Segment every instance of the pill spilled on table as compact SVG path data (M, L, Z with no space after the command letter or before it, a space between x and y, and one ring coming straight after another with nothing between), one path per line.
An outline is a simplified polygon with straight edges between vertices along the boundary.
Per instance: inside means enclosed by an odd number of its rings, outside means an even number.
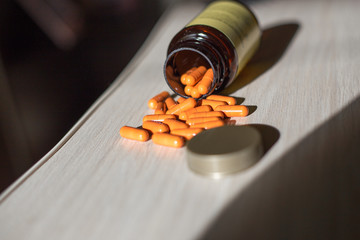
M186 142L196 135L205 130L226 125L228 121L231 117L246 117L249 113L248 108L244 105L236 105L236 100L234 97L217 95L208 95L205 99L197 100L191 97L187 98L180 97L175 101L166 90L152 97L148 102L148 107L154 111L154 114L146 115L143 118L143 122L141 127L137 128L129 126L123 126L120 130L121 137L141 142L145 142L151 139L155 144L175 148L180 148L184 146ZM194 76L196 82L200 83L201 80L196 80L197 76Z

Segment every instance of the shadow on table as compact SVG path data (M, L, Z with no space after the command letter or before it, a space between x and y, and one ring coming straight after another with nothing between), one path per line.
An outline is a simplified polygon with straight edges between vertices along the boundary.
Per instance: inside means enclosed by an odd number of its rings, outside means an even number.
M360 221L360 113L360 96L347 106L337 115L315 130L276 161L275 164L237 196L233 200L214 221L200 239L208 240L215 239L324 239L360 239L360 229L358 225Z
M222 94L228 95L234 92L248 84L254 80L273 66L282 56L286 50L297 31L300 26L298 23L288 23L284 24L278 25L263 30L260 47L254 56L240 73L239 75L231 85L222 91Z
M275 128L271 126L263 124L249 124L249 126L256 128L261 135L263 148L264 154L265 155L275 143L276 143L280 136L280 131Z

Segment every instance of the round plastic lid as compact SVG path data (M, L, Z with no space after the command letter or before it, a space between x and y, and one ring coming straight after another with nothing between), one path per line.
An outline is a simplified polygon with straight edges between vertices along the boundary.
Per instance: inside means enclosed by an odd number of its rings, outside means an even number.
M260 159L263 154L263 149L261 135L256 128L249 126L224 126L204 131L192 138L187 145L187 159L189 168L195 172L200 174L209 176L213 178L220 178L226 175L235 173L250 167Z

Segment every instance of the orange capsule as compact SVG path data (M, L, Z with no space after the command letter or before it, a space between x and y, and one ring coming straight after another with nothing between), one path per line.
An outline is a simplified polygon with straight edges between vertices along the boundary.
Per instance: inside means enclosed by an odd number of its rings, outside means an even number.
M185 129L179 129L173 130L172 129L171 134L178 135L184 137L188 140L189 140L205 129L201 128L187 128Z
M214 110L217 106L222 105L227 105L227 103L223 101L210 100L206 99L202 99L201 101L200 99L200 103L201 107L203 105L210 105Z
M199 117L197 118L189 118L186 122L186 124L190 125L190 126L201 123L210 122L220 120L222 119L218 117Z
M165 102L167 109L169 109L176 105L176 103L172 97L168 97L165 101Z
M169 97L169 93L166 91L164 91L160 93L152 98L148 101L148 105L150 109L155 109L158 103L158 102L162 102L163 101L168 97Z
M195 88L192 86L186 85L184 89L184 91L186 95L191 96L192 92L192 90Z
M227 117L244 117L248 115L249 113L249 111L247 107L243 105L229 105L225 106L218 106L215 108L217 112L218 111L222 111L225 115Z
M149 131L145 130L146 129L141 129L128 126L124 126L122 127L121 127L119 132L122 137L125 138L144 142L150 139L150 135Z
M183 103L178 104L172 108L167 111L166 114L171 114L180 115L178 114L182 111L185 111L196 106L197 103L195 99L191 98L189 98L182 102Z
M207 112L212 111L212 107L208 105L203 105L205 106L201 106L189 109L189 110L182 112L180 112L179 117L179 119L184 120L185 120L192 114L198 112Z
M181 75L180 80L183 85L186 85L186 80L187 74L185 73Z
M156 107L155 112L154 110L154 114L165 114L167 109L166 104L163 102L159 102Z
M209 129L222 126L226 124L225 123L223 120L217 120L215 121L207 122L195 124L191 125L190 128L200 128Z
M198 91L198 88L194 87L192 87L191 92L191 97L195 98L199 98L203 95Z
M225 117L225 114L223 112L219 111L211 111L207 112L198 112L190 114L189 118L187 119L193 118L210 117L218 117L222 119L226 118Z
M161 122L153 121L144 121L142 127L143 128L150 131L150 132L154 134L154 133L158 133L158 132L162 133L166 133L170 131L168 125Z
M209 100L223 101L227 102L228 105L235 105L236 103L236 99L233 97L218 95L210 95L205 98Z
M192 68L185 73L181 75L181 76L180 80L183 85L187 85L186 83L186 79L188 75L192 73L192 72L198 68L194 67Z
M181 103L187 99L183 97L179 97L177 100L178 103Z
M209 91L213 81L213 71L212 69L208 69L205 74L203 78L199 82L196 86L200 94L207 94Z
M170 133L156 133L152 135L152 141L156 144L171 147L177 148L181 148L185 143L185 138L181 136L169 134Z
M205 80L201 82L200 83L197 87L199 93L203 95L208 93L212 84L212 79L211 81L208 79Z
M167 124L170 129L170 131L177 129L182 129L190 127L185 123L181 121L174 119L165 119L163 123Z
M191 72L191 73L187 75L185 81L186 79L186 85L194 86L197 82L201 80L204 75L206 71L206 68L204 66L200 66L195 70Z
M143 122L148 121L158 121L162 122L166 119L170 118L171 119L176 119L176 116L171 114L154 114L152 115L147 115L143 117Z

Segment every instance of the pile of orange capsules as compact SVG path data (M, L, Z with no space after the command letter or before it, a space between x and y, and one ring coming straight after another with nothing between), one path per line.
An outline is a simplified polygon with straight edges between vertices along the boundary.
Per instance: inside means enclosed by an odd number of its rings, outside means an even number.
M179 97L176 102L167 91L163 91L149 100L148 103L149 108L154 110L154 114L144 116L142 126L138 128L127 126L123 126L120 130L120 135L125 138L144 142L150 139L156 144L170 147L179 148L183 147L187 141L204 130L222 126L226 124L231 117L244 117L248 115L248 108L243 105L236 105L236 99L228 96L215 95L211 95L203 99L197 101L193 98L186 98Z
M182 75L180 79L181 83L185 86L184 89L185 94L194 98L199 98L203 95L208 93L213 81L213 71L211 68L207 69L203 66L198 66L200 67L196 67L192 68Z
M214 95L210 95L203 99L195 100L208 93L213 81L213 72L211 68L207 69L203 66L199 66L189 70L179 78L184 87L185 94L192 97L187 98L179 97L176 102L167 91L163 91L152 98L148 101L149 108L154 110L154 114L144 116L142 126L138 128L127 126L123 126L120 130L120 135L125 138L145 142L151 138L154 143L160 145L178 148L184 146L186 142L199 133L205 130L225 125L231 117L244 117L248 115L249 111L247 107L243 105L236 105L236 99L228 96Z

